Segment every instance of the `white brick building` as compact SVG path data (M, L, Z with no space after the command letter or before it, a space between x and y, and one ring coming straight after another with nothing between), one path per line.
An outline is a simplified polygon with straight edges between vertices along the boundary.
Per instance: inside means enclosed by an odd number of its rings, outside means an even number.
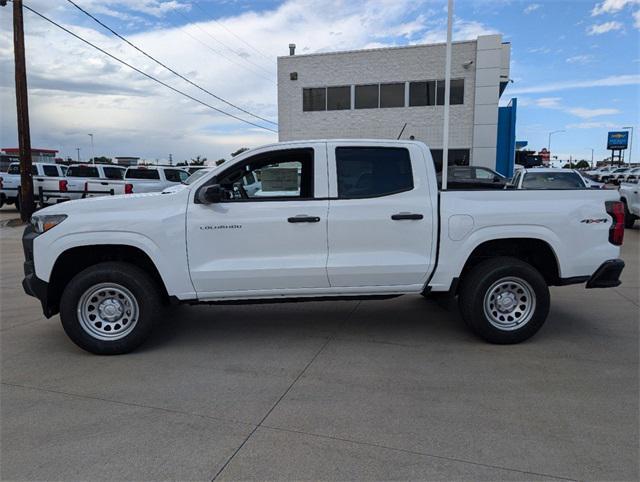
M281 141L318 138L397 138L406 122L402 138L414 137L427 143L431 148L436 159L441 159L444 97L445 44L413 46L278 57L278 103L279 137ZM452 48L452 88L450 118L450 161L496 168L498 128L498 100L509 79L510 44L501 42L501 35L488 35L473 41L454 42Z

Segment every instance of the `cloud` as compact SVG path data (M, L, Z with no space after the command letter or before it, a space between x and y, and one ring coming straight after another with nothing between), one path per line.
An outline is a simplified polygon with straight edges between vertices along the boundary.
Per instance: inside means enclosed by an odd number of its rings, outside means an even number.
M567 58L566 61L567 63L576 64L587 64L593 61L593 55L587 55L578 55Z
M561 108L560 102L562 98L556 97L548 97L544 98L535 99L534 104L540 107L547 108Z
M614 129L619 127L619 126L610 122L583 122L579 123L566 124L566 129Z
M605 0L601 3L596 4L592 10L591 15L596 16L604 14L609 14L616 13L624 9L628 5L635 5L640 4L640 0Z
M565 111L579 117L587 119L600 116L607 115L612 115L620 113L619 109L607 108L598 108L594 109L584 108L570 108Z
M524 14L529 14L539 9L541 5L540 4L532 3L533 4L529 4L523 11Z
M623 23L616 21L611 21L600 24L595 24L590 26L587 30L588 35L598 35L606 33L613 31L621 30L623 27Z
M516 87L509 91L509 95L555 92L565 90L588 88L606 87L630 85L640 85L640 74L629 74L627 75L618 75L599 79L587 80L577 80L551 83L528 87L524 87L520 88Z
M636 29L640 29L640 10L633 12L634 26Z

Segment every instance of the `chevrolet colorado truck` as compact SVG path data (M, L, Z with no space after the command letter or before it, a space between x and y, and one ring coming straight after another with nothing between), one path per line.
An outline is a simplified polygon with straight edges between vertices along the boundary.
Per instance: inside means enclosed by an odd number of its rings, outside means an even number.
M407 294L447 293L458 298L462 317L472 331L489 342L505 344L525 341L539 330L547 317L550 301L549 286L585 283L587 288L617 287L624 262L619 258L624 232L624 207L614 190L439 190L431 152L422 142L354 139L279 143L248 151L215 168L198 171L184 183L161 192L94 198L51 206L36 213L24 233L25 271L24 290L39 299L46 317L59 313L64 330L77 345L95 354L118 354L130 351L147 339L165 303L226 303L387 298ZM246 191L246 179L260 183L259 189Z
M621 183L619 189L621 201L623 202L625 215L625 224L627 228L633 228L635 221L640 218L640 180L634 179L633 181Z

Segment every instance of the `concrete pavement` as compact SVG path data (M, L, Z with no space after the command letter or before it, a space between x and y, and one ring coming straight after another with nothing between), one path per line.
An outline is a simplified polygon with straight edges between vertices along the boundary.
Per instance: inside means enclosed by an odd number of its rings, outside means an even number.
M415 296L383 301L353 301L237 306L187 306L171 309L148 344L130 355L98 358L80 350L67 339L56 317L45 321L37 301L24 295L20 286L22 262L19 228L0 227L0 320L1 375L0 478L17 480L142 479L322 479L326 480L419 479L576 479L638 480L638 390L640 222L635 230L626 230L624 285L613 290L585 290L581 287L552 288L551 315L540 333L526 344L493 347L471 336L456 311Z

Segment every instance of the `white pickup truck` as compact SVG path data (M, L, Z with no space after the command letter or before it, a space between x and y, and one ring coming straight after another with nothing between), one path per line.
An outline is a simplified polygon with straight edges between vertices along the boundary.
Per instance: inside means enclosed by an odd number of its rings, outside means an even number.
M64 178L67 170L67 166L51 163L33 163L31 168L34 192L34 198L39 201L40 199L39 193L42 189L42 203L49 203L49 197L47 193L58 190L59 186L59 181ZM0 173L0 206L5 203L10 204L15 204L17 209L20 209L20 192L21 180L19 163L15 162L10 164L6 173Z
M620 183L619 191L621 199L624 205L625 215L625 224L627 228L633 228L636 220L640 219L640 179L635 179L629 182Z
M126 168L121 166L105 164L77 164L69 166L66 174L66 178L59 186L58 192L51 195L55 202L61 202L85 198L95 194L104 195L108 194L112 187L107 185L111 181L122 181Z
M98 355L129 352L147 339L164 303L222 303L324 300L391 297L407 294L447 293L458 296L462 317L473 332L492 343L516 343L530 338L546 321L550 300L548 286L585 283L587 288L617 287L624 262L619 258L624 232L623 206L615 190L493 190L439 191L431 153L425 144L411 141L331 140L274 144L249 151L218 167L195 174L183 185L172 187L164 192L91 199L48 207L34 215L23 236L25 277L22 285L27 293L40 299L46 317L59 313L65 331L77 345ZM261 183L260 196L249 194L243 187L248 172Z

